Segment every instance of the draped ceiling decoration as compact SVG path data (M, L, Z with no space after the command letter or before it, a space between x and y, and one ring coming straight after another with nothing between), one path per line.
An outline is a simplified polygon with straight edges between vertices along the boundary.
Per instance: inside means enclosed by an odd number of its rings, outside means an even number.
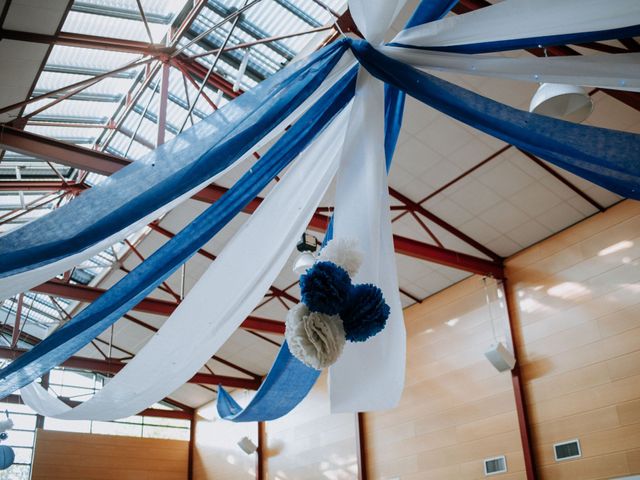
M634 0L506 0L478 11L453 17L445 16L456 2L451 0L423 0L404 30L387 44L383 43L405 0L349 0L350 11L365 40L342 39L293 64L147 156L143 161L135 162L68 205L0 238L0 294L5 298L28 289L60 273L164 213L218 176L248 159L250 152L283 134L260 160L223 196L170 241L59 330L0 371L0 395L5 396L20 388L25 402L40 414L59 418L108 420L130 416L170 394L200 369L251 312L280 271L335 176L336 186L333 238L358 238L366 259L353 282L376 284L382 291L391 312L385 329L366 343L348 343L329 375L331 409L339 413L393 408L401 397L404 382L405 336L392 241L387 177L400 129L405 94L471 126L503 140L620 195L640 200L640 135L568 123L511 108L431 75L430 70L538 82L558 82L633 91L640 90L640 56L633 53L603 56L526 59L476 54L640 35L640 3ZM243 228L239 230L151 341L94 397L73 409L32 382L77 352L155 288L227 224L258 193L285 169L284 175ZM232 421L272 420L286 414L305 397L321 373L294 359L285 342L256 396L243 408L220 386L217 412Z

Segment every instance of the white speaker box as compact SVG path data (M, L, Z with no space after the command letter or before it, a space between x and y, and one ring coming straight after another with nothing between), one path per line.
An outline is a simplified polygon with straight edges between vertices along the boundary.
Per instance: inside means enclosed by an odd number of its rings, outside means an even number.
M257 446L247 437L243 437L242 439L237 442L237 444L245 453L249 455L254 453L257 449Z
M493 347L484 354L497 370L501 372L513 369L516 363L516 360L512 352L507 349L500 341L497 345L491 346Z

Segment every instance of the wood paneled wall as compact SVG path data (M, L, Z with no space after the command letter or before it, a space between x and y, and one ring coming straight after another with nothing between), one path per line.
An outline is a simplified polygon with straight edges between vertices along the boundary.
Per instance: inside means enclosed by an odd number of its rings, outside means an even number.
M510 299L515 307L515 336L519 349L538 475L541 480L586 480L607 479L640 473L640 202L626 201L507 260ZM490 345L504 336L504 305L492 281L487 282L492 308L487 308L482 278L472 277L404 311L408 334L408 359L405 391L400 405L391 411L365 414L365 433L369 478L379 480L484 479L483 459L505 454L509 472L495 477L508 480L526 479L510 373L498 373L483 355ZM325 380L323 376L308 399L286 418L267 424L267 478L282 480L329 478L357 479L355 421L352 415L329 415ZM557 462L553 459L553 443L579 438L583 455L581 459ZM196 479L245 478L242 473L223 475L224 454L215 453L218 464L200 465ZM206 435L227 435L223 427ZM233 431L232 447L241 435Z
M45 430L37 430L31 480L186 480L188 467L188 442L184 441L64 432Z
M484 479L483 459L503 455L507 457L508 473L500 476L504 479L525 479L524 463L518 430L517 415L510 374L497 372L483 355L494 342L492 316L498 339L504 336L505 309L498 298L494 281L489 281L486 291L481 277L472 277L431 297L422 303L405 310L408 340L406 386L400 405L391 411L366 414L367 452L371 478L412 480L435 479ZM487 292L491 299L491 313L485 299Z
M267 439L267 449L266 453L268 478L274 480L315 480L319 479L354 480L358 478L356 443L355 415L349 414L330 415L329 410L326 375L323 374L307 398L288 415L278 420L267 423L266 433Z
M603 214L593 217L514 257L507 262L507 273L517 309L517 340L520 347L522 372L525 382L539 475L541 479L606 479L640 472L640 202L625 201ZM583 459L555 463L552 444L575 438L580 440Z
M256 479L256 454L248 455L241 450L237 443L242 437L249 437L257 446L257 423L234 423L218 419L214 402L198 410L195 425L195 438L194 461L193 470L194 480L225 480Z

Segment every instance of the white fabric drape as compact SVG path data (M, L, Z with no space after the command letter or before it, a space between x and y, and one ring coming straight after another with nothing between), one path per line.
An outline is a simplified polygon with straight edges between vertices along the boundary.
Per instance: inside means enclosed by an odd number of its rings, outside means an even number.
M234 332L260 301L285 264L335 175L341 158L341 149L347 129L351 104L349 104L321 134L311 146L303 152L257 210L240 229L161 328L135 357L91 399L74 408L69 407L35 383L20 390L26 404L42 415L64 419L112 420L134 415L170 394L191 378Z
M427 51L408 48L383 46L379 48L382 53L394 59L425 71L433 70L451 73L483 76L539 83L558 83L633 91L640 91L640 53L540 58L529 57L515 58L498 56L472 55Z
M349 9L354 20L360 31L369 42L374 45L382 43L385 35L404 6L407 0L349 0Z
M413 46L437 47L481 43L522 38L531 38L555 35L607 30L637 25L640 21L640 1L636 0L506 0L494 5L461 15L449 17L402 31L394 38L393 42Z
M246 161L252 158L252 152L256 151L266 145L280 134L307 110L350 68L354 65L355 59L350 52L346 52L319 88L288 117L259 142L249 149L245 155L224 171L212 178L208 178L195 188L170 203L160 207L154 212L137 222L83 251L43 266L27 271L0 279L0 301L27 290L49 280L62 272L67 271L144 227L196 193L209 184Z
M334 238L349 237L359 239L364 253L364 262L353 282L358 283L372 283L380 287L391 310L386 328L374 337L363 343L347 343L340 359L330 369L329 377L331 408L332 412L348 412L367 411L393 408L399 401L404 385L406 338L402 309L400 302L392 237L384 144L384 85L360 68L355 98L343 151L343 158L337 178L334 220Z

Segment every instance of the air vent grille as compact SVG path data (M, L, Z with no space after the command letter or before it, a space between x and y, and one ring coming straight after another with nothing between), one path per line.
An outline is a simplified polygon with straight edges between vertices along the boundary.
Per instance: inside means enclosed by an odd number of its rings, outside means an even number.
M500 457L489 458L484 460L484 470L485 476L493 475L501 473L507 472L506 460L505 456L498 456Z
M555 457L556 461L560 461L565 460L581 457L581 451L579 441L576 439L560 443L554 445L554 449Z

